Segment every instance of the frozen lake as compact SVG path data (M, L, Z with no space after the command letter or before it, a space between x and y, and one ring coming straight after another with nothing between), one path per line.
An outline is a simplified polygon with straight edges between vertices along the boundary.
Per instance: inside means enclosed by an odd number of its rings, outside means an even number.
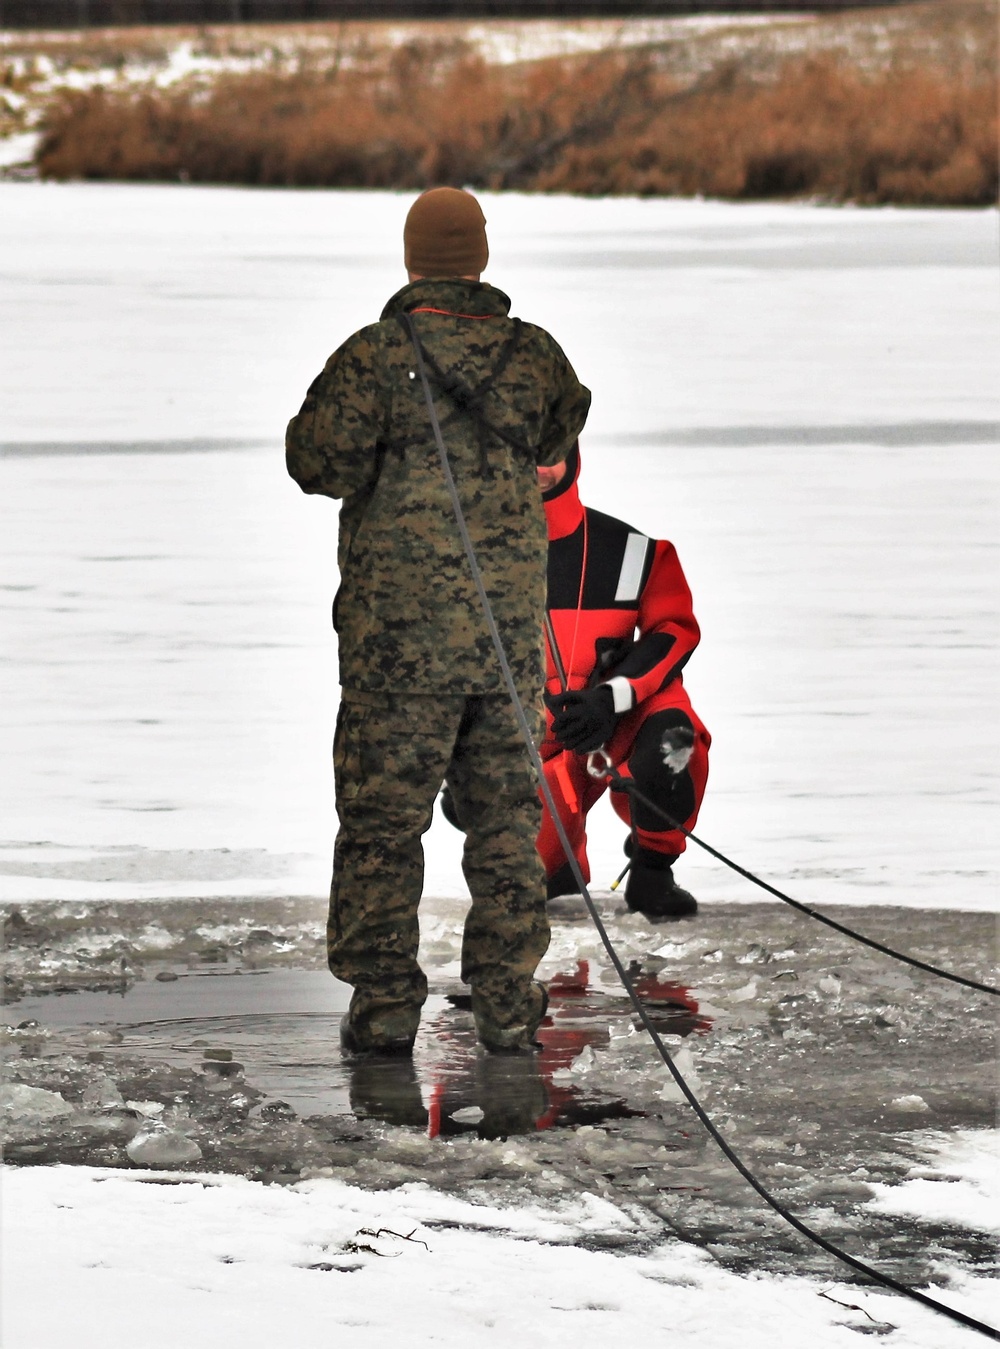
M422 1029L419 1110L389 1128L339 1062L333 1025L345 992L316 967L334 821L329 747L336 707L334 503L303 497L283 473L282 429L330 349L373 316L402 280L399 239L409 197L373 194L0 183L0 590L0 749L5 755L0 900L104 900L31 909L8 927L8 992L100 987L111 991L12 1003L15 1097L31 1081L56 1117L52 1151L28 1129L13 1160L76 1160L84 1166L10 1166L4 1181L6 1332L24 1348L136 1331L152 1349L233 1336L253 1348L292 1332L299 1345L396 1343L402 1306L418 1341L539 1344L584 1331L717 1349L734 1323L749 1349L780 1342L838 1348L873 1328L917 1349L964 1347L973 1335L907 1302L839 1280L846 1274L769 1222L669 1094L645 1047L611 1011L620 995L588 922L564 900L543 973L574 995L553 1022L548 1058L592 1002L601 1014L597 1052L575 1024L547 1087L590 1104L628 1094L636 1114L595 1127L538 1131L492 1141L488 1092L437 1022ZM996 885L996 370L1000 367L995 212L923 212L487 197L494 280L521 315L552 328L596 397L584 445L584 498L679 546L705 634L687 683L716 740L702 836L808 901L911 906L857 916L864 930L948 967L984 974L989 920ZM759 892L697 855L681 876L708 904L699 920L665 932L599 898L624 959L641 963L665 995L694 986L704 1031L685 1040L707 1106L742 1151L825 1232L977 1315L993 1320L990 1085L980 1070L988 1007L945 982L910 974L778 906L731 907ZM291 1185L124 1169L121 1152L139 1117L114 1108L113 1078L131 1106L184 1114L211 1172L276 1169ZM455 983L462 908L457 835L439 820L429 836L423 955L439 995ZM619 871L621 830L608 809L591 817L595 890ZM247 1066L239 1089L217 1091L207 1048L229 1047ZM412 1125L426 1105L453 1122L446 1140ZM453 1045L452 1078L433 1055ZM306 1109L355 1113L303 1122Z
M583 498L679 546L705 635L686 682L716 741L701 836L804 900L993 908L997 872L996 597L998 296L996 211L839 210L813 206L484 197L493 257L486 278L512 295L515 312L554 331L595 399L584 447ZM0 734L5 760L0 895L5 899L322 895L334 825L329 747L337 701L336 656L328 609L335 587L335 504L302 496L283 472L282 429L327 355L402 283L400 235L409 195L0 183L0 591L4 634ZM457 836L440 820L428 837L428 895L461 895ZM680 879L705 900L751 898L756 892L706 857L690 856ZM603 889L620 868L621 826L600 808L592 818L594 887Z

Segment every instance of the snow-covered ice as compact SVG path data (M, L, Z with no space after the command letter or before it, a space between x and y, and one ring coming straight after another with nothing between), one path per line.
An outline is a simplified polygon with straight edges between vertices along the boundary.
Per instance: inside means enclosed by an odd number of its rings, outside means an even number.
M924 1140L917 1136L928 1156L929 1165L923 1168L914 1165L910 1176L897 1186L876 1185L872 1208L884 1214L915 1214L954 1225L973 1224L981 1231L1000 1234L1000 1138L995 1132L958 1130L950 1134L928 1132Z
M492 255L487 277L514 296L514 311L550 327L595 395L584 443L584 498L678 544L705 635L687 684L715 739L702 836L806 900L990 909L998 870L990 818L997 805L995 552L998 301L995 283L997 212L891 210L487 196ZM5 656L0 736L7 761L0 874L5 899L323 894L334 825L329 748L338 694L329 605L335 586L335 504L302 497L283 472L281 431L325 357L402 283L399 240L406 195L0 182L0 478ZM427 894L461 895L458 837L439 819L428 837ZM622 832L610 809L592 815L592 866L598 890L620 870ZM755 893L705 857L689 856L683 882L707 900Z
M559 1205L490 1210L418 1185L374 1194L324 1178L289 1188L258 1186L236 1177L188 1176L171 1185L161 1173L59 1167L8 1172L4 1180L3 1223L18 1239L5 1244L5 1282L18 1295L4 1300L4 1343L15 1349L66 1344L93 1349L123 1337L148 1349L215 1344L221 1326L227 1342L253 1349L279 1342L310 1349L345 1343L363 1349L393 1349L402 1339L417 1346L547 1346L571 1337L594 1342L670 1344L702 1349L770 1349L776 1344L852 1349L866 1325L881 1324L880 1342L894 1349L968 1349L979 1337L924 1309L873 1290L796 1278L737 1278L691 1247L673 1244L639 1256L600 1250L600 1237L635 1234L637 1219L593 1195ZM986 1280L964 1277L934 1295L985 1319L996 1310L994 1291ZM52 1271L58 1270L58 1296L53 1296Z

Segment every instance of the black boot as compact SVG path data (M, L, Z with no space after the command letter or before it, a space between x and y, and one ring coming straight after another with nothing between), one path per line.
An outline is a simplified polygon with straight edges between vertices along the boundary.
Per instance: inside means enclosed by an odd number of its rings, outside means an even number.
M396 1036L376 1039L371 1033L359 1034L358 1028L353 1024L349 1012L340 1021L340 1042L342 1058L353 1059L369 1056L390 1057L406 1057L412 1054L415 1035Z
M632 911L641 913L649 920L655 922L692 916L697 913L698 905L694 897L675 882L671 867L676 858L666 854L659 854L647 849L627 849L633 859L627 878L625 897L627 906Z
M533 999L536 1008L525 1011L526 1020L519 1024L500 1023L491 1016L489 1007L473 992L473 1009L479 1041L489 1053L506 1054L535 1054L542 1046L534 1039L540 1024L547 1014L549 999L547 987L538 981L533 982Z

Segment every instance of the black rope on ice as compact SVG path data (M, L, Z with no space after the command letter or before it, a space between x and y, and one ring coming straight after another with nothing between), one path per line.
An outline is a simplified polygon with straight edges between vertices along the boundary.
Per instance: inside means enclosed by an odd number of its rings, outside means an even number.
M758 1181L725 1140L695 1096L669 1054L614 947L586 885L558 813L514 680L483 580L465 518L426 373L422 349L411 315L404 315L416 356L416 362L451 503L504 681L522 735L558 835L594 925L634 1009L674 1081L719 1149L767 1205L801 1234L839 1260L878 1283L916 1301L1000 1343L1000 1331L898 1281L845 1252L797 1218Z
M858 932L791 897L754 874L699 838L641 792L632 779L623 777L611 764L605 774L613 789L627 794L655 813L672 829L678 831L712 856L748 880L802 913L871 948L916 968L966 987L995 996L1000 996L1000 989L945 970L898 951ZM619 881L628 869L626 866Z

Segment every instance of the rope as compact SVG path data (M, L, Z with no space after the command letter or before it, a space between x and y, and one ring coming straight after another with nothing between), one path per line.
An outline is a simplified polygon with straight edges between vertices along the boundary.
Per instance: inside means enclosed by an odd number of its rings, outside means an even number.
M641 792L632 779L624 778L611 764L605 775L614 790L626 793L655 813L672 829L676 830L737 873L802 913L871 948L916 968L966 987L995 996L1000 996L1000 989L950 972L908 955L864 935L796 900L757 876L699 838ZM627 866L618 880L624 876Z
M543 620L545 633L550 652L560 683L561 688L565 691L568 686L567 675L561 657L550 614L546 607Z
M414 325L408 314L404 317L416 354L416 361L450 500L505 685L545 801L568 860L598 934L635 1011L673 1079L720 1150L754 1190L783 1220L830 1254L871 1279L1000 1343L1000 1331L901 1283L841 1250L797 1218L756 1179L719 1132L672 1060L613 945L587 887L558 814L510 668L468 530L425 369L422 348Z

